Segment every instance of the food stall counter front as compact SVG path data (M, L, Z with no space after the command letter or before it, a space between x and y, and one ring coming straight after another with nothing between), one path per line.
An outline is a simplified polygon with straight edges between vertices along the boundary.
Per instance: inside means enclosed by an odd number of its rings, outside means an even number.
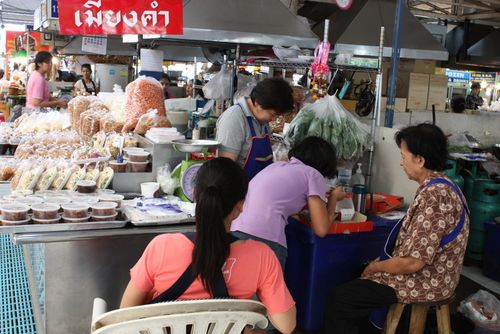
M22 244L36 325L38 334L88 333L90 328L93 300L96 297L104 298L108 303L110 309L118 308L122 294L129 280L129 270L139 258L147 245L155 236L164 233L180 233L194 231L194 223L193 219L172 225L95 230L12 234L13 243Z

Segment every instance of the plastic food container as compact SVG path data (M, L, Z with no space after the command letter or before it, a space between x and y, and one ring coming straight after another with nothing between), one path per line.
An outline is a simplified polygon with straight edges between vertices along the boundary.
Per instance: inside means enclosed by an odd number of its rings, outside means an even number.
M57 218L60 219L58 213L61 205L46 203L42 204L32 205L33 217L33 219L40 220L52 220Z
M144 152L144 150L143 148L133 147L127 147L123 149L124 153L125 153L124 156L128 157L130 153L135 153Z
M102 202L113 202L117 204L117 208L120 208L124 197L123 195L115 194L110 194L106 195L102 195L99 197L99 201Z
M116 214L116 210L115 210L118 205L114 202L100 202L95 204L91 205L92 213L93 216L104 217L108 217Z
M141 162L137 162L129 161L128 164L129 167L131 172L145 172L147 168L149 161Z
M28 217L28 219L17 221L13 221L2 219L2 225L5 226L10 226L25 225L30 223L30 219Z
M62 218L65 223L81 223L88 222L90 216L87 215L86 217L78 218L72 218L63 216Z
M71 200L69 197L55 196L46 196L44 202L47 204L53 204L60 205L67 204L71 202Z
M120 163L115 160L111 160L113 161L109 161L109 165L113 170L116 173L121 173L126 172L128 162L125 160L121 163Z
M70 204L65 204L61 206L64 211L63 218L68 218L72 219L77 218L83 218L87 217L88 219L88 213L89 205L86 203L68 203Z
M146 151L141 152L137 151L132 151L128 153L128 158L130 162L147 162L150 153Z
M26 197L20 197L15 199L15 202L25 204L31 207L31 206L43 203L44 201L41 197L33 196L28 196Z
M14 222L19 222L27 220L29 220L28 215L28 210L29 212L30 208L28 205L20 203L12 203L14 204L10 204L4 205L0 207L0 212L1 210L3 218L5 221Z
M87 180L81 180L77 182L77 191L80 193L91 193L95 192L96 188L96 183L95 181Z
M98 189L97 192L98 195L103 195L114 194L115 192L114 190L110 189Z
M94 204L99 202L99 198L94 196L78 195L77 196L73 196L72 199L73 202L86 203L90 205L90 204Z
M118 214L119 213L115 213L115 214L107 216L96 216L92 215L91 218L92 221L98 222L109 221L115 221Z
M53 219L38 219L34 217L33 218L33 223L36 224L56 224L60 222L61 218L58 214L57 217Z
M22 189L24 190L16 190L12 191L11 195L14 196L20 197L21 196L26 196L34 194L32 190Z

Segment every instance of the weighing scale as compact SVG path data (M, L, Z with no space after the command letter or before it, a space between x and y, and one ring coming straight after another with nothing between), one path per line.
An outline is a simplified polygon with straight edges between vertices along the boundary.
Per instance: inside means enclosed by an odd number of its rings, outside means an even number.
M206 160L189 160L190 153L206 151L211 147L216 147L220 144L216 141L210 140L187 140L183 139L181 140L173 140L172 142L173 146L177 151L186 153L186 158L178 165L174 169L171 174L171 176L179 181L180 186L177 187L174 194L184 201L194 202L194 187L198 171L205 161Z

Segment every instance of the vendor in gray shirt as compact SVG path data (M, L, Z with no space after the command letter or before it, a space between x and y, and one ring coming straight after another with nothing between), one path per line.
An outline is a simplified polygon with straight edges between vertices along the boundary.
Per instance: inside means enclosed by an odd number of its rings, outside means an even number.
M218 152L218 157L227 157L239 163L246 171L250 180L259 172L273 162L273 154L270 139L270 134L268 123L274 120L277 116L290 112L293 108L293 90L286 80L278 78L268 78L258 83L251 92L250 96L239 99L236 104L227 109L217 121L217 140L220 144Z

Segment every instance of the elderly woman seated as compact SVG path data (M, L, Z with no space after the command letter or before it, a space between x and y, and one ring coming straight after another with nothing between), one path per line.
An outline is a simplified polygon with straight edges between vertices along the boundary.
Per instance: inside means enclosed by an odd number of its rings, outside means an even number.
M401 165L408 178L420 184L416 196L406 215L394 229L389 238L383 255L368 265L360 278L335 288L327 298L327 309L325 317L326 333L346 334L360 333L360 326L373 310L396 303L410 304L420 302L436 302L450 298L458 284L469 232L469 222L467 206L460 189L441 173L445 168L448 156L446 136L439 127L428 124L421 124L403 129L396 134L395 139L401 153Z

